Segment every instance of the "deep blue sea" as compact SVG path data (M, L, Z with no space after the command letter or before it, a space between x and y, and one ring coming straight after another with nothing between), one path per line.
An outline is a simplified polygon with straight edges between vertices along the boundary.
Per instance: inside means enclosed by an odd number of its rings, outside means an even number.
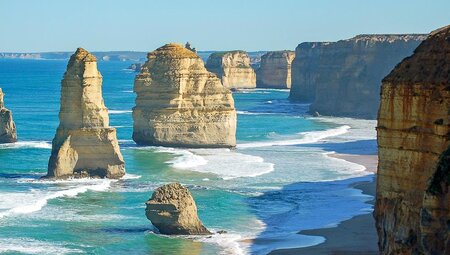
M363 166L327 156L333 152L368 154L376 152L374 121L345 118L312 118L305 113L308 105L288 102L288 90L257 89L236 91L233 95L238 112L237 149L180 149L161 147L137 147L131 139L132 131L131 110L134 104L133 81L136 73L125 69L131 62L99 62L98 66L103 76L103 97L109 110L111 126L116 127L120 146L126 162L127 175L122 180L86 179L62 181L44 181L39 178L46 174L52 139L58 125L60 83L68 61L22 60L0 60L0 87L4 90L6 107L13 111L13 117L17 126L19 143L0 145L0 253L15 254L196 254L265 254L274 249L307 246L322 242L323 238L296 234L301 230L330 226L353 216L371 211L372 207L364 202L373 199L348 186L355 182L373 179ZM200 218L208 228L214 231L224 230L228 233L204 237L170 237L157 234L150 222L145 217L145 203L157 186L177 180L190 188L197 203Z

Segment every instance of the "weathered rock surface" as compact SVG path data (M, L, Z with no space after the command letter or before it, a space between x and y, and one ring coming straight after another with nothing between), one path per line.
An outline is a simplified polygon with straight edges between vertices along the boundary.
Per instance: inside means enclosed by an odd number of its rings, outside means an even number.
M379 246L382 254L450 254L450 195L449 191L450 171L450 26L432 33L415 51L414 55L404 60L383 80L377 130L378 131L379 159L376 205L374 214L379 238Z
M17 141L17 138L16 127L12 117L12 112L4 107L4 95L1 88L0 89L0 143L12 143Z
M271 51L273 52L268 52L261 57L260 67L257 71L257 87L264 88L275 88L286 89L291 87L291 64L295 56L295 52L291 51Z
M397 63L407 56L411 55L413 51L426 36L422 35L360 35L353 38L336 42L325 42L303 43L296 48L296 56L292 64L292 86L290 94L291 99L306 102L312 102L310 112L318 112L323 115L344 116L376 119L379 102L380 85L382 78L388 74Z
M256 88L256 74L254 70L251 66L250 59L247 53L243 51L230 51L226 52L216 52L211 54L208 58L206 65L207 70L216 74L222 81L223 86L231 89L252 88Z
M97 68L96 58L84 49L78 48L76 52L71 56L61 84L61 103L59 117L60 123L52 143L52 151L48 166L48 173L47 177L56 178L81 177L120 178L125 174L124 161L119 148L115 129L109 126L109 118L107 109L104 104L102 96L102 77Z
M152 223L162 234L175 235L200 235L211 234L203 225L198 217L196 204L189 190L178 183L172 183L163 186L156 189L152 196L146 203L146 216Z
M137 144L185 147L234 147L236 143L235 135L236 131L236 112L232 95L230 91L224 87L216 76L205 69L203 62L195 53L177 44L168 44L148 54L148 60L143 66L141 73L136 76L134 90L137 94L136 105L133 110L134 127L133 139Z

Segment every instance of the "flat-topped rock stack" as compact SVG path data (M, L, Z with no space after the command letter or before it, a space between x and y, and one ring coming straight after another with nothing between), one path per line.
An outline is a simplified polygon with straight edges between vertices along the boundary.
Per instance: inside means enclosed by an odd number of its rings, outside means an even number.
M375 216L381 254L450 254L450 139L450 25L434 32L417 48L412 56L405 59L383 80L377 130L379 159Z
M5 109L4 102L4 94L1 88L0 89L0 144L3 143L12 143L17 141L17 137L16 128L14 121L13 122L12 112L6 108Z
M299 44L296 50L296 56L292 64L292 85L290 95L290 99L305 102L311 102L310 113L318 112L322 115L341 116L375 119L377 114L381 80L404 58L412 54L413 50L425 39L427 35L378 35L359 35L350 39L333 42L308 42Z
M261 57L260 67L257 71L257 88L272 88L287 89L291 87L291 64L295 56L295 52L291 51L271 51L273 52L268 52Z
M221 79L223 86L230 89L235 89L256 88L256 74L254 70L251 66L250 59L248 55L245 51L241 51L237 51L217 52L213 53L208 57L206 65L207 70L214 73Z
M48 166L48 178L86 177L119 178L125 174L124 161L119 148L115 128L109 127L109 120L108 111L104 104L102 93L102 77L97 68L97 61L94 55L79 47L76 52L71 56L61 84L61 103L59 117L60 123L52 143L52 151Z
M236 143L236 112L231 92L221 84L220 79L215 75L207 71L202 60L196 53L178 44L167 44L148 54L148 61L144 64L140 73L136 76L134 90L137 95L136 105L133 109L134 128L133 133L133 139L137 144L146 145L156 145L182 147L234 147Z

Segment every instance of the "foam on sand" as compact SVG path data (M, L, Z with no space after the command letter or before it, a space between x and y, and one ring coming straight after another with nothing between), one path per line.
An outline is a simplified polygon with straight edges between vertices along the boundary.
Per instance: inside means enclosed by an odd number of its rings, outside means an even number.
M297 135L301 138L297 138L282 140L277 140L260 142L256 142L237 144L237 149L254 148L262 147L279 146L284 146L304 144L309 144L318 142L326 138L341 135L347 133L350 128L348 125L344 125L337 128L320 131L302 132Z

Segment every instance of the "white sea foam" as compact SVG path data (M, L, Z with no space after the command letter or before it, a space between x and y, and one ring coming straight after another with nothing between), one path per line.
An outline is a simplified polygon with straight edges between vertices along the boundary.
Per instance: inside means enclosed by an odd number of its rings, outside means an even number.
M237 144L237 148L241 149L250 148L266 147L275 146L284 146L304 144L309 144L318 142L326 138L341 135L346 133L351 127L347 125L336 128L322 131L318 131L304 132L298 134L300 138L289 139L283 140L277 140L261 142L256 142Z
M274 164L265 162L263 158L258 156L249 155L226 149L202 149L180 150L179 149L175 151L183 151L184 154L177 158L168 162L176 169L186 169L199 172L216 174L223 179L227 180L240 177L254 177L272 172L274 169ZM173 152L174 149L169 149L168 152Z
M68 245L64 243L57 243L53 242L51 243L37 240L29 238L0 238L0 253L9 253L13 252L13 253L36 254L64 254L83 253L83 251L79 249L69 248L63 246Z
M0 144L0 149L8 149L27 148L34 148L51 149L52 145L51 146L51 142L47 141L21 141L19 142L3 144Z
M108 110L108 113L111 114L119 114L132 113L132 110Z
M137 179L141 178L141 175L138 175L126 173L121 179L124 180L133 179Z
M17 199L19 198L23 198L24 194L22 193L16 193L17 197L12 194L9 198L16 201L13 207L6 210L0 212L0 218L14 215L27 214L35 212L40 210L46 205L49 200L61 197L74 197L89 190L96 191L105 191L110 187L112 180L106 180L102 179L94 182L95 184L71 187L67 189L60 190L54 191L46 191L32 192L27 199ZM80 182L80 180L73 179L75 180L64 180L54 181L36 180L32 182L53 183L57 183ZM87 183L91 183L95 180L87 179ZM0 193L1 197L3 195Z
M237 111L237 114L246 115L274 115L275 113L259 112L255 112L241 111Z
M191 169L199 166L206 165L208 162L204 157L197 155L193 153L188 150L179 149L171 148L165 148L161 147L156 150L156 152L163 152L170 153L180 156L176 158L165 162L171 164L174 168L181 169Z
M121 92L128 93L133 93L133 90L125 90Z
M249 245L245 245L244 243L241 244L238 242L244 238L240 234L228 233L223 234L214 234L210 236L206 236L198 237L194 238L194 240L206 243L210 243L218 246L222 249L219 252L219 254L227 255L231 254L236 255L241 255L248 254Z

